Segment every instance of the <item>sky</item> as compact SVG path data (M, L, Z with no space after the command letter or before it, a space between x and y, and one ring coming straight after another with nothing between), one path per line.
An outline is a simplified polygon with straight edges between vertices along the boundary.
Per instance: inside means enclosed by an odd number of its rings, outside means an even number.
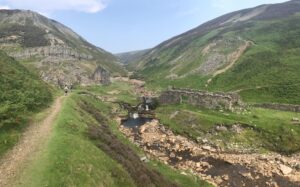
M117 53L144 49L151 48L168 39L198 26L205 22L222 15L230 12L246 8L254 7L263 4L278 3L288 1L286 0L0 0L0 9L23 9L36 11L50 18L58 21L69 27L91 43L113 53Z

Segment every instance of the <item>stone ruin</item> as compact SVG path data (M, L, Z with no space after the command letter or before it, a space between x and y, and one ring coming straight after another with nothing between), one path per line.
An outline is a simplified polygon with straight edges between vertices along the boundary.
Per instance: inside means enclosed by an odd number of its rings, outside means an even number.
M235 93L230 93L216 92L214 93L205 91L190 89L169 88L168 90L163 92L160 96L158 101L162 104L179 104L184 103L209 109L218 109L231 110L231 111L237 106L241 106L242 104L241 100L239 95Z

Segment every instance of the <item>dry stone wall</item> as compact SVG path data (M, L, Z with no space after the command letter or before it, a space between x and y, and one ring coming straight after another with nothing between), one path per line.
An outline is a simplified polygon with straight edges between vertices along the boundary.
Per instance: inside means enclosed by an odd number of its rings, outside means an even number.
M239 95L234 93L220 93L222 92L214 93L204 91L189 89L181 89L173 88L164 92L160 95L159 100L161 104L176 104L185 103L205 108L212 109L219 109L232 110L236 106L241 106L241 101Z
M253 106L258 107L271 109L285 111L297 112L300 113L300 105L283 104L281 104L269 103L266 103L262 104L257 104Z

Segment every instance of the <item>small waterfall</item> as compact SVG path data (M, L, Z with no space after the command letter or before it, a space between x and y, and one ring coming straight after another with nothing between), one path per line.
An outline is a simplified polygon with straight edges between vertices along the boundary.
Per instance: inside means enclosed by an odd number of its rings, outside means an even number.
M139 114L138 113L134 113L132 116L133 119L135 119L139 118Z
M149 107L150 106L146 105L145 106L146 109L144 110L149 111Z

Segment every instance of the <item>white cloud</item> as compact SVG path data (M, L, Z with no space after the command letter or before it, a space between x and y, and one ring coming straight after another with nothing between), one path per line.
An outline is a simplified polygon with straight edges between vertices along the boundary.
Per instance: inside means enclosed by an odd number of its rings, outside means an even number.
M11 9L9 6L5 5L0 5L0 9Z
M106 7L108 0L0 0L0 4L5 4L12 8L19 9L27 9L45 13L50 14L56 11L76 11L88 13L94 13L98 12L102 10Z

